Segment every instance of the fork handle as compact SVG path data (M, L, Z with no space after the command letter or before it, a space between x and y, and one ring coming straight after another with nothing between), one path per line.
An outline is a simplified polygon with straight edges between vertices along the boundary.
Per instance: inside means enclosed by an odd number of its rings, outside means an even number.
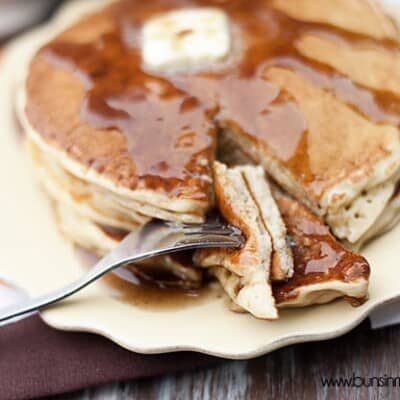
M4 309L0 309L0 324L14 319L21 316L43 308L71 296L114 269L152 257L175 252L203 247L238 247L241 243L241 237L237 232L233 231L231 235L221 235L219 230L215 234L212 230L204 234L195 232L188 236L179 231L175 231L168 226L162 227L161 236L157 238L157 242L152 243L152 225L150 223L142 229L131 233L111 252L103 258L84 276L78 280L60 289L40 297L28 300L13 306L8 307Z
M117 268L149 258L158 255L164 254L169 252L182 250L188 247L186 244L172 249L168 246L164 246L154 251L149 251L149 247L143 246L143 238L147 236L143 234L143 229L131 233L111 252L99 261L86 275L64 287L42 296L24 301L15 305L0 310L0 324L14 319L23 315L28 314L65 299L78 292L107 273Z
M117 268L152 257L152 254L144 253L146 254L140 254L134 257L130 257L129 260L124 260L117 264L105 265L107 260L102 260L87 274L78 280L57 290L36 298L26 300L15 305L0 309L0 325L7 321L11 321L19 317L42 309L48 306L65 299L75 294L89 285L110 271Z
M69 285L64 287L60 290L57 290L48 294L33 299L29 299L14 305L1 309L0 310L0 325L5 322L9 321L10 322L19 317L33 312L41 309L56 302L64 299L74 294L89 284L84 280L77 281Z
M33 299L29 299L17 304L0 310L0 324L1 324L7 321L11 321L16 318L32 312L37 311L45 307L67 298L75 294L111 270L131 263L136 261L140 261L150 257L152 255L140 254L135 257L120 263L111 265L107 264L107 260L105 259L100 260L92 270L80 279L62 288L42 296Z

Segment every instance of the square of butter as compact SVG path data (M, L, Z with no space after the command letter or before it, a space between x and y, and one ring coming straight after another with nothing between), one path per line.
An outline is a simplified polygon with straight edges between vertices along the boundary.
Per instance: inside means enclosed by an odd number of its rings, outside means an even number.
M231 46L231 38L229 21L224 12L217 8L185 8L165 13L151 19L145 23L142 29L142 55L145 66L150 69L163 71L168 70L178 70L196 68L217 63L228 56Z

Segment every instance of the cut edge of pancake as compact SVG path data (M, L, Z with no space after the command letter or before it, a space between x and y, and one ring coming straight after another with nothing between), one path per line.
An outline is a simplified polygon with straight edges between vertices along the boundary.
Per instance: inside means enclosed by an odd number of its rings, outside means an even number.
M246 166L236 167L242 174L248 189L258 209L265 226L271 238L273 251L271 261L271 279L276 280L285 280L289 278L293 275L293 259L291 251L286 241L287 233L286 228L267 182L264 170L260 167Z
M269 319L278 318L271 291L271 280L284 280L293 275L293 259L291 251L286 239L286 229L267 183L263 169L255 166L244 166L229 168L220 162L214 162L214 181L217 203L222 214L227 221L241 229L246 238L245 246L238 250L212 249L204 249L196 252L194 258L195 264L206 268L211 267L223 285L232 300L258 318ZM232 274L230 280L227 273L221 271L218 267L222 267L227 271Z
M241 229L246 239L244 246L239 250L213 249L203 249L196 252L194 258L195 265L212 267L219 264L240 275L240 287L235 288L235 295L233 299L242 307L246 309L258 318L269 319L274 319L278 317L270 283L270 267L272 252L272 244L271 239L260 217L258 209L246 187L244 179L240 171L233 169L229 169L223 164L216 162L214 166L214 182L217 202L221 213L227 221Z
M368 289L368 280L360 278L352 282L328 281L322 283L308 284L301 287L296 290L296 294L290 298L282 301L278 300L276 302L277 309L294 308L299 308L317 304L325 304L342 297L348 297L356 299L364 299ZM247 312L246 308L241 306L236 299L238 290L241 286L241 277L222 267L213 267L211 270L212 275L216 277L232 301L233 305L231 309L236 312Z
M276 307L275 301L272 295L272 290L266 283L264 274L260 272L257 272L258 277L250 283L243 277L235 274L223 267L212 267L210 271L218 280L226 293L237 307L251 313L255 318L273 320L278 318L278 313ZM268 296L268 302L266 302L266 296Z

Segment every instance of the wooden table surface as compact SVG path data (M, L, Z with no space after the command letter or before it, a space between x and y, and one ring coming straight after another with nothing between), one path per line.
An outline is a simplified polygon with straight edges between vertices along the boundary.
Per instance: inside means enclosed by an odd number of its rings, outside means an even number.
M400 327L393 327L374 331L369 329L369 325L365 322L354 331L340 338L329 341L290 346L263 357L248 361L223 361L216 367L151 379L113 384L99 388L89 389L84 392L61 396L58 400L115 400L119 399L172 400L204 399L213 400L251 399L308 400L315 399L334 400L400 399L400 378L395 382L396 386L388 385L386 380L379 383L384 386L378 387L376 381L372 387L328 388L322 385L321 378L345 378L354 375L367 379L371 377L400 377ZM361 381L355 381L356 386Z

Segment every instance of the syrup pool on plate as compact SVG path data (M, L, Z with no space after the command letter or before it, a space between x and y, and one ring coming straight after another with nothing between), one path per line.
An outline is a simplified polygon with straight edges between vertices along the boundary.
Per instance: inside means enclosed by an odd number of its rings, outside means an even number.
M177 310L191 306L195 306L222 298L223 294L219 285L214 282L207 282L201 288L193 289L187 289L162 285L152 282L147 281L135 274L132 270L125 268L120 268L105 275L100 281L105 294L119 301L130 304L136 307L154 311L162 311ZM94 254L81 248L77 248L76 253L78 259L85 270L93 266L98 259Z

